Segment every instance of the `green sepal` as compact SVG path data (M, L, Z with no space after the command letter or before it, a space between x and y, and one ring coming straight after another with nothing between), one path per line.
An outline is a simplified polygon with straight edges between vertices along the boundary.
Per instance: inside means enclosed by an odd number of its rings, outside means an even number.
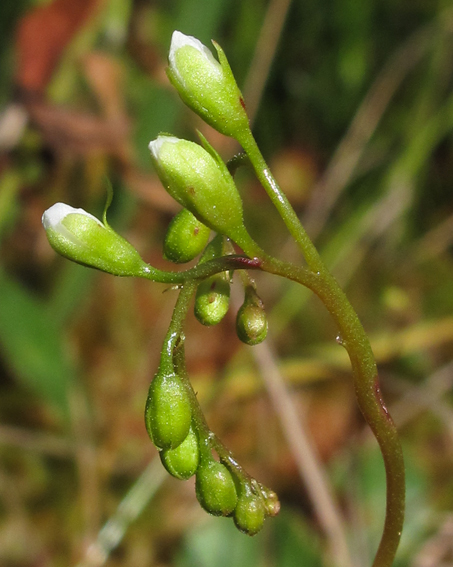
M110 228L110 227L107 220L107 212L110 207L113 200L113 196L114 194L112 185L110 180L107 176L106 179L106 194L107 192L106 200L103 211L103 215L102 217L104 226Z
M225 179L229 181L232 177L225 163L220 155L201 132L202 131L196 130L197 134L203 147L213 158L217 163L222 172Z

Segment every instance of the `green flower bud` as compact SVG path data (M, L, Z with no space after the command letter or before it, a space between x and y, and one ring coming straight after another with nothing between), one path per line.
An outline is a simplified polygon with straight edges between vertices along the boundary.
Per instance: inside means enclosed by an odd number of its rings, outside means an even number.
M250 238L243 224L243 211L241 198L234 182L226 166L216 152L204 141L208 150L193 142L166 135L159 135L157 139L149 143L152 159L158 175L168 193L184 207L188 209L202 222L213 230L230 237L239 244L243 243L250 243Z
M184 102L188 106L198 114L201 118L220 132L228 136L236 137L245 129L250 128L243 98L235 80L233 74L223 51L217 43L213 42L219 58L219 62L214 58L210 50L197 39L191 36L187 36L176 30L172 37L169 55L169 67L167 71L170 80Z
M119 276L140 276L151 272L151 268L142 259L133 246L109 227L82 209L76 209L63 203L57 203L44 212L42 220L49 242L54 250L63 256L78 263L98 269Z
M149 436L157 447L161 449L175 449L185 440L189 432L191 421L191 407L189 398L180 378L174 374L157 373L150 386L145 411L145 422Z
M249 492L240 495L234 513L234 521L237 528L241 531L251 536L253 536L261 530L264 524L265 514L265 506L261 497Z
M208 513L218 516L227 516L231 514L236 507L237 499L237 495L234 481L232 476L228 469L222 464L214 460L209 460L205 462L201 462L196 475L196 495L198 500L201 505Z
M260 343L266 338L268 329L268 324L266 315L262 301L250 285L246 291L245 301L238 311L236 321L236 329L239 339L246 344L251 345L255 345Z
M195 474L199 461L199 450L198 439L192 428L190 428L188 435L180 445L174 449L165 449L159 453L162 463L168 472L173 476L182 480L186 480Z
M225 273L220 273L206 279L199 284L197 290L195 299L194 312L196 317L201 324L208 326L212 326L218 324L224 317L228 311L229 306L230 288L230 284Z
M169 260L176 263L181 263L188 262L200 254L208 243L210 233L210 229L202 223L188 210L184 208L173 218L169 226L165 237L164 246L164 256Z

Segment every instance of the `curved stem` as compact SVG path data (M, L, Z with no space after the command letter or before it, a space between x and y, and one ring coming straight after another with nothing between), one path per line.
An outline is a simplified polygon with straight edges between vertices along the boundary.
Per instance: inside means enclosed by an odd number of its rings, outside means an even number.
M251 270L260 268L262 260L258 258L249 258L244 256L234 255L229 255L223 257L214 259L204 263L201 263L190 269L178 272L158 270L147 265L139 274L134 274L135 276L150 280L154 282L177 285L196 280L201 280L224 271L245 269Z
M190 400L193 423L201 441L201 449L210 455L211 448L215 449L220 459L242 482L249 483L253 480L250 476L236 460L233 455L210 429L207 423L191 383L186 369L183 327L191 299L196 289L197 282L192 280L183 285L178 297L167 334L165 338L161 359L160 368L171 372L175 371L181 380Z
M241 133L241 137L238 140L246 152L258 178L268 194L272 202L278 211L293 238L299 246L303 253L306 261L311 270L316 273L322 269L324 265L317 251L300 222L298 217L287 198L278 185L260 151L250 130L246 130Z
M305 283L322 301L334 319L340 331L338 342L346 348L351 362L355 392L359 407L376 438L383 456L386 474L387 490L386 516L382 538L372 567L390 567L393 562L400 539L404 519L405 497L405 477L403 455L396 428L381 395L378 375L375 361L368 338L354 310L333 276L325 272L314 276L309 284ZM261 270L279 275L297 282L306 281L305 273L299 280L298 267L276 260L263 263Z
M369 340L357 315L336 280L326 268L316 249L301 224L294 210L272 175L256 143L250 130L243 132L238 140L246 151L258 177L304 255L309 270L265 256L260 267L264 271L279 275L307 286L320 298L334 319L340 331L338 342L346 348L351 362L355 392L359 407L377 440L384 460L387 486L386 514L382 538L372 567L391 567L400 541L404 518L405 498L405 475L402 449L395 426L386 406L381 394L376 364Z
M197 284L196 280L188 280L181 288L178 298L175 305L170 323L164 342L164 346L161 352L160 366L160 370L166 371L170 374L174 371L174 354L180 342L184 341L183 331L183 327L188 311L191 299L196 289Z

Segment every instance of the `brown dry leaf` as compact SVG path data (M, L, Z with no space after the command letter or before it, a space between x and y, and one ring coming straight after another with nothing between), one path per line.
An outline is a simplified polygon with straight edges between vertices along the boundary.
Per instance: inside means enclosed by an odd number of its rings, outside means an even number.
M122 95L123 73L123 69L119 62L110 56L100 52L91 52L83 59L83 67L84 73L93 91L97 97L102 112L104 116L113 120L127 117L124 100Z
M323 462L327 462L346 442L352 430L356 413L355 399L350 384L336 382L332 382L319 390L318 394L313 394L309 408L307 423L318 454Z
M65 153L72 153L85 155L95 152L109 153L124 159L125 145L129 130L128 123L123 119L107 121L90 114L73 111L37 101L26 105L32 121L37 125L47 142L56 152Z
M175 214L181 208L171 196L167 193L156 175L149 175L132 166L130 167L124 167L123 174L123 178L125 183L131 192L135 194L141 201L146 203L156 210L171 214Z
M21 19L18 26L16 40L18 61L16 82L19 87L27 92L42 93L47 85L64 49L74 35L93 13L95 9L103 0L55 0L49 4L30 11Z

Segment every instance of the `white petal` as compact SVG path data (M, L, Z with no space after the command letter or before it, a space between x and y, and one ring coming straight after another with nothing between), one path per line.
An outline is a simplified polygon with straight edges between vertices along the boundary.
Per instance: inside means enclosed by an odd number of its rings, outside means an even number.
M158 138L150 142L148 147L154 158L157 160L159 159L159 156L162 145L167 142L172 143L176 143L181 142L179 138L173 136L163 135L159 135Z
M219 62L214 57L211 51L195 37L186 35L178 31L174 31L172 36L169 54L169 60L170 66L180 77L175 61L175 57L176 51L185 46L190 46L198 50L206 58L207 62L213 66L217 72L221 72L221 67Z
M89 213L84 210L80 208L75 208L68 205L60 202L55 204L51 207L45 211L42 217L42 222L45 229L51 228L55 230L56 228L67 215L72 214L80 214L90 218L97 222L100 226L104 226L98 219Z

